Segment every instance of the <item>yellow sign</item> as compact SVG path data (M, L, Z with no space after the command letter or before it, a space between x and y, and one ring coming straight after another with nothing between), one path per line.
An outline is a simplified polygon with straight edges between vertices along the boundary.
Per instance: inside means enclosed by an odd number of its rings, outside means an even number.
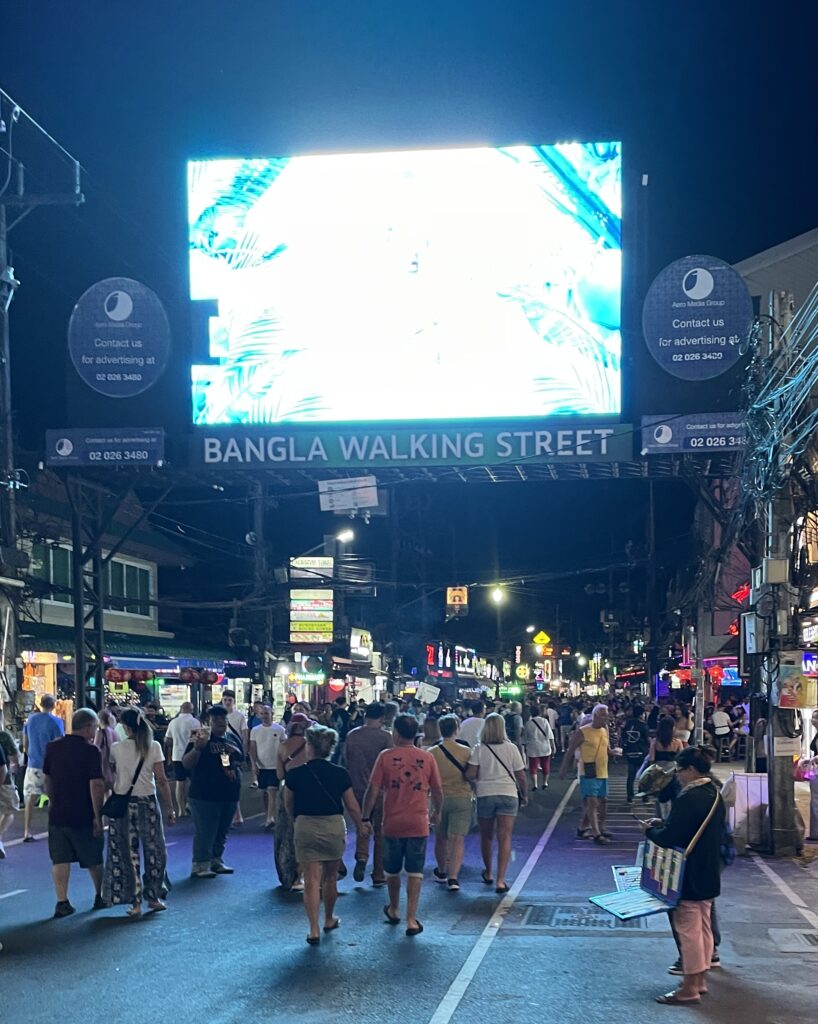
M544 646L550 644L551 638L545 631L541 630L533 637L533 643L535 644Z
M447 592L446 604L452 606L468 606L468 587L448 587Z
M521 664L517 666L515 673L517 678L524 681L528 680L529 676L529 666Z

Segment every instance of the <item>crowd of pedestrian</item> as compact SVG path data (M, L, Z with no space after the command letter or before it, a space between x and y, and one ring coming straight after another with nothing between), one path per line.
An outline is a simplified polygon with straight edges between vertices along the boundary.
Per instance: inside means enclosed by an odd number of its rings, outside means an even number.
M384 920L413 937L424 932L419 913L429 837L434 829L432 880L458 893L467 834L478 829L483 883L500 895L508 893L513 830L519 813L534 793L548 788L554 754L561 752L560 776L576 771L584 808L576 836L605 846L613 838L607 827L609 760L622 756L627 766L627 802L634 802L637 782L651 765L676 769L657 793L657 815L645 821L646 834L658 845L682 846L713 820L688 868L682 900L670 917L680 956L671 971L684 977L679 989L660 998L665 1002L696 1002L706 988L706 972L718 959L718 924L715 908L720 867L713 859L714 838L725 818L709 770L715 753L690 745L694 724L688 705L668 702L646 708L639 699L491 702L486 700L422 705L415 701L333 702L315 710L305 703L290 704L278 724L269 705L258 701L247 717L238 709L233 691L225 691L221 702L196 715L189 702L168 722L157 709L75 710L68 736L47 695L25 725L22 744L27 758L23 787L24 842L33 842L30 811L41 792L49 799L48 843L58 919L76 912L68 894L71 866L77 863L92 878L94 910L123 905L129 918L166 910L169 888L164 829L186 815L193 819L191 877L201 880L234 873L224 858L230 830L241 825L242 773L248 770L263 799L264 829L274 834L274 861L282 888L303 894L310 946L342 925L335 912L338 878L345 875L344 855L347 821L355 828L353 879L363 883L370 863L372 887L387 889ZM10 783L21 756L12 737L0 727L0 839L17 810ZM708 717L716 741L723 726L718 707Z

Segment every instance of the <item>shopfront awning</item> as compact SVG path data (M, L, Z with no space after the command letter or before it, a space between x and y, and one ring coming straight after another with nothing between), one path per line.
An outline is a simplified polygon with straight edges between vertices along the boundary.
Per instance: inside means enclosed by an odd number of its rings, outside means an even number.
M187 667L206 668L221 671L234 654L227 649L191 645L174 639L148 637L106 631L106 655L114 666L125 669L153 669L160 672L160 665L167 673ZM34 622L21 622L19 628L20 647L26 650L49 651L59 655L72 655L74 651L74 631L70 627ZM155 666L147 662L157 662Z

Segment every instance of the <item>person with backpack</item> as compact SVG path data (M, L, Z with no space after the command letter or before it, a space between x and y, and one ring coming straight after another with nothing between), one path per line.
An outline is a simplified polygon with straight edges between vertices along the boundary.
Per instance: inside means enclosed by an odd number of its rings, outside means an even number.
M648 727L644 720L644 708L638 704L634 704L631 709L630 715L623 724L621 735L621 743L628 770L626 785L626 803L632 805L634 798L635 779L650 747L650 740Z
M546 716L544 708L537 708L532 716L525 725L523 733L526 753L533 792L538 790L538 774L542 772L542 788L548 788L552 756L555 751L555 738L550 722Z
M506 728L506 735L508 740L516 745L522 754L523 744L523 728L522 705L516 701L510 703L509 707L504 716Z

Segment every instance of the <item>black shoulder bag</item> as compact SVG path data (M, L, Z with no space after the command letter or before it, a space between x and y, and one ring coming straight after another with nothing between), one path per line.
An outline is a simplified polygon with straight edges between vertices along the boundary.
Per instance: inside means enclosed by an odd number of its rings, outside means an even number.
M112 793L104 803L101 809L101 814L109 818L115 819L122 818L126 815L128 807L129 800L143 766L145 758L142 756L139 761L130 786L127 792L123 794Z

